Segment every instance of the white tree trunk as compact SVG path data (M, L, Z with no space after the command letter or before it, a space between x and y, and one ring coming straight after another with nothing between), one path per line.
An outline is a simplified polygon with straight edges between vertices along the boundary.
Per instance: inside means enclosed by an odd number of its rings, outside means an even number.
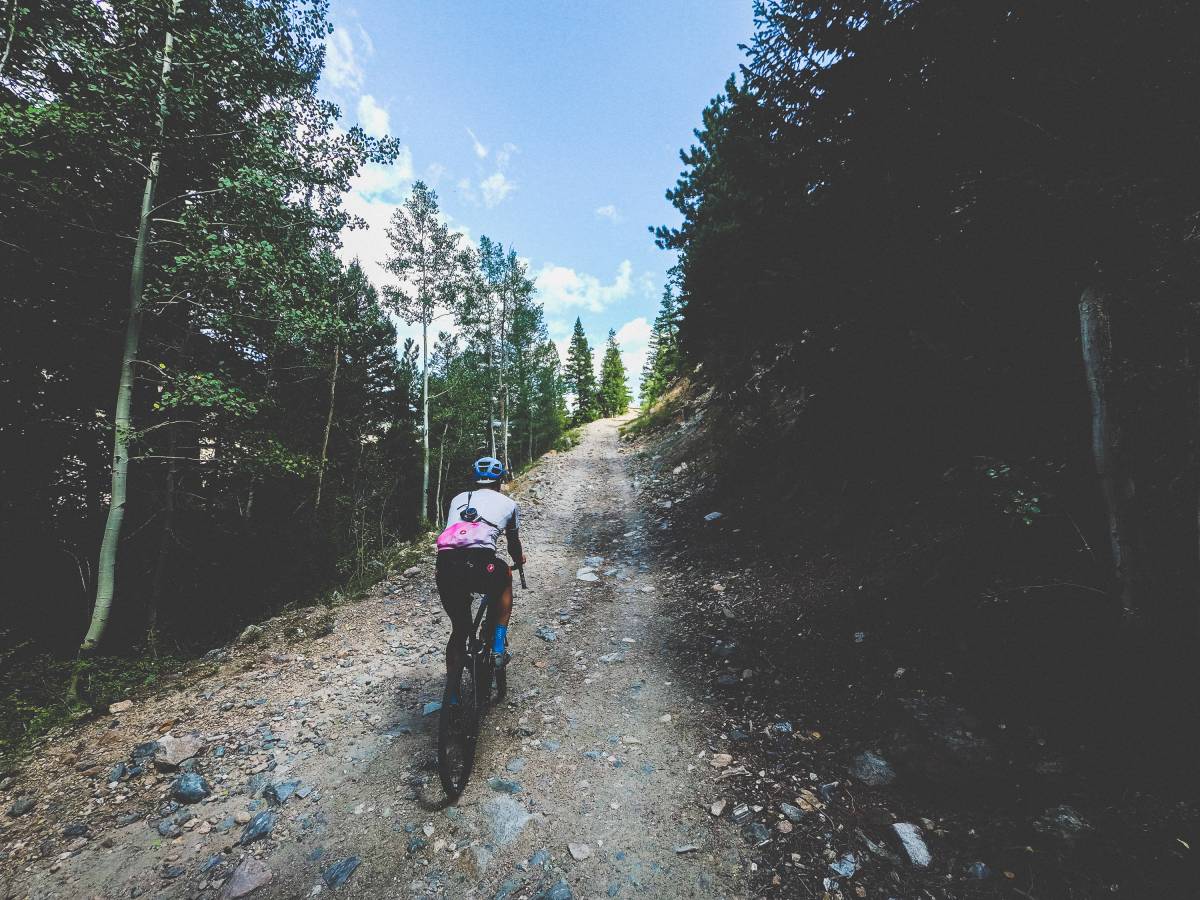
M130 276L130 304L123 347L115 410L110 503L98 561L96 596L89 627L80 648L83 655L92 652L104 635L115 593L115 573L126 502L130 445L133 427L132 404L135 377L134 368L140 343L145 277L145 260L156 188L161 164L160 145L164 133L173 44L173 26L182 0L173 0L164 37L161 69L157 92L158 102L154 134L155 144L149 155ZM71 693L77 696L77 677L72 680Z
M429 381L428 358L428 317L422 320L422 373L423 391L422 395L423 419L422 431L423 465L421 507L419 521L424 522L429 516L429 477L430 455L429 430Z
M340 360L340 339L335 341L331 370L329 398L326 421L323 436L318 482L314 504L314 510L318 510L321 502L324 477L326 472L328 453L328 448L334 414L336 391Z
M1115 297L1105 289L1089 288L1082 293L1079 303L1082 354L1091 403L1092 438L1091 445L1093 459L1106 509L1109 551L1125 614L1135 614L1137 610L1132 583L1136 574L1134 570L1131 510L1134 492L1133 482L1124 468L1122 456L1122 430L1115 398L1116 374L1112 346L1111 307Z

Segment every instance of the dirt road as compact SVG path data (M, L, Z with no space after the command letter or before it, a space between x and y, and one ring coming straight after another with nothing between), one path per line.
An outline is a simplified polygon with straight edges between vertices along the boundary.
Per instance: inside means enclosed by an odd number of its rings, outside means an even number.
M338 608L333 633L312 640L318 618L290 617L269 623L258 642L236 646L177 691L138 701L133 708L52 740L5 797L30 796L38 803L30 814L6 818L0 837L5 895L41 897L196 897L249 896L448 897L746 897L753 849L740 827L709 809L722 797L721 774L704 726L715 718L697 689L678 678L657 611L672 601L643 552L644 527L618 440L615 420L588 425L579 447L544 459L520 484L530 588L516 593L509 701L489 713L472 782L456 806L444 807L433 754L437 716L424 711L440 694L447 623L437 602L430 559L415 572L384 582L368 600ZM177 739L198 741L203 749L182 767L202 776L211 795L199 802L178 804L168 795L178 778L164 752L132 777L112 767L138 768L131 749L154 740L180 755ZM270 834L251 841L256 823Z

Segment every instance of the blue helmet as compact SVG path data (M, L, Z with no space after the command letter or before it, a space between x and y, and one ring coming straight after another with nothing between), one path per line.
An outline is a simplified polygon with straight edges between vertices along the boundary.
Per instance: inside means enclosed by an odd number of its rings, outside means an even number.
M503 463L495 457L485 456L475 461L473 468L477 483L484 484L491 484L499 481L507 474Z

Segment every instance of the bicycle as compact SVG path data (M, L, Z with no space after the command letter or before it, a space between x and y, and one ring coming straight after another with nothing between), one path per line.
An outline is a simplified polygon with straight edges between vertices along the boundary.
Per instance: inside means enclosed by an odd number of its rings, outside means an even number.
M507 687L507 667L496 668L491 650L491 643L494 627L490 614L489 598L485 595L472 593L469 600L474 611L472 627L468 635L466 658L458 688L459 704L450 704L453 688L448 678L439 713L439 728L437 753L439 776L446 794L454 800L461 795L473 770L476 748L485 711L490 702L493 683L496 689L496 703L505 698ZM519 568L522 587L526 587L523 569ZM477 598L480 606L474 610Z

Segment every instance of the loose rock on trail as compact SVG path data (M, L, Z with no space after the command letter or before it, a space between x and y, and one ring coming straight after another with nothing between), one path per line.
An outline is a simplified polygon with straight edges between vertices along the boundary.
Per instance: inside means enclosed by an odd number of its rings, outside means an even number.
M324 609L273 620L229 648L213 652L176 690L114 707L110 716L52 737L6 788L0 834L0 887L5 897L293 897L326 894L356 897L735 897L752 895L755 847L773 839L767 811L747 809L738 820L724 814L735 761L726 762L707 725L721 717L705 705L705 686L691 686L674 671L658 609L672 600L642 547L645 528L612 419L587 426L579 447L544 458L519 485L530 590L516 592L508 699L488 714L471 783L456 805L445 806L435 769L436 707L443 684L443 648L449 630L432 581L432 558L379 584L366 600L337 608L332 630Z

